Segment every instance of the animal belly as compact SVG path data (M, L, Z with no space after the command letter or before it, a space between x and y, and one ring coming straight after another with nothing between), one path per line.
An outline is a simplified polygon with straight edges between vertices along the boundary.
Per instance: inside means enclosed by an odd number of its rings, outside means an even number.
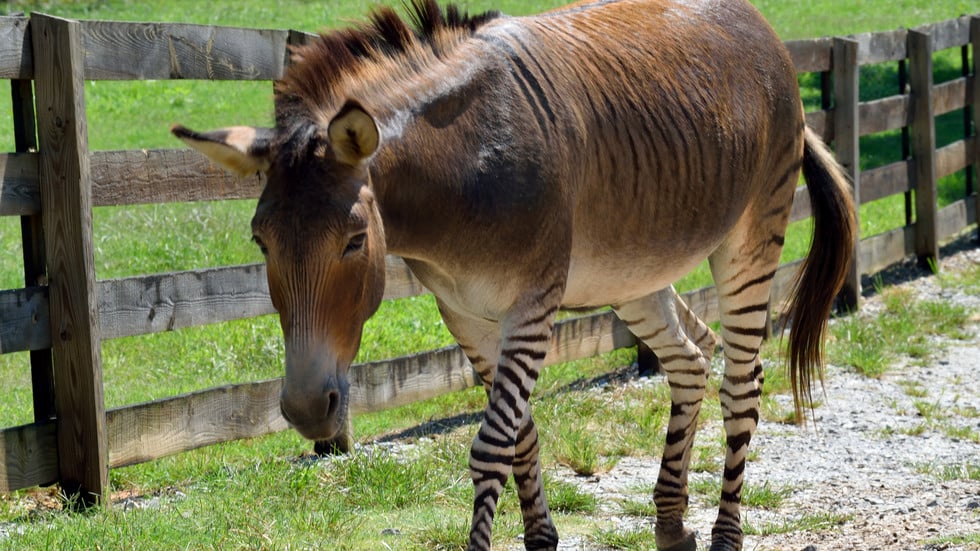
M705 259L706 255L651 258L645 258L641 255L619 259L572 259L562 306L569 308L592 307L622 304L641 297L647 296L668 286L692 271Z

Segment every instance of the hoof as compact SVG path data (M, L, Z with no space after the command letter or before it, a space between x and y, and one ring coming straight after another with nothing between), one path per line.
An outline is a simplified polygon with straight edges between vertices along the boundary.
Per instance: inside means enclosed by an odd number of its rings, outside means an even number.
M525 549L528 551L556 551L558 544L558 533L552 528L552 529L531 537L525 536Z
M329 440L316 441L314 445L314 453L319 456L326 456L341 455L349 453L353 448L354 442L352 437L347 434L341 434Z
M696 536L695 532L688 532L682 539L670 546L659 546L657 547L659 551L696 551L697 547Z

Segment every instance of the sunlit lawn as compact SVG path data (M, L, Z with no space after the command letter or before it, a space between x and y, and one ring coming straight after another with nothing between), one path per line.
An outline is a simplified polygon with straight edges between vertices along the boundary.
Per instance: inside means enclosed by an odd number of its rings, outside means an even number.
M32 525L18 546L44 548L92 547L100 543L124 548L134 541L157 541L166 547L186 547L188 534L205 535L192 543L206 547L318 545L344 534L354 548L370 548L398 510L413 510L406 521L411 538L391 541L395 548L430 548L459 536L470 491L463 458L470 433L451 436L429 448L434 471L423 473L379 459L353 461L345 467L316 468L295 464L292 459L311 447L291 431L256 440L217 446L112 472L113 489L164 495L187 494L159 511L46 517L43 526ZM103 343L106 404L108 408L228 383L263 379L282 375L281 337L274 316ZM98 279L262 261L250 238L249 223L254 200L94 209L96 275ZM202 129L237 124L270 125L272 84L183 81L97 82L86 84L89 143L94 150L179 147L166 130L174 121ZM375 1L325 2L290 0L275 3L215 1L134 2L134 1L7 3L1 10L35 10L67 17L222 24L313 31L361 17ZM908 27L979 11L971 1L786 2L761 0L756 3L785 39ZM368 326L359 360L379 359L449 344L452 340L438 318L431 297L418 297L385 304ZM479 411L484 397L475 389L392 412L358 417L355 430L362 441L437 418ZM0 383L6 391L0 406L0 427L30 422L32 418L29 367L25 353L0 355ZM546 396L577 378L599 375L632 362L632 352L623 351L595 360L549 368L536 393ZM0 217L0 290L23 286L19 220ZM862 235L873 235L904 224L904 200L898 196L861 208ZM862 166L868 168L899 160L898 131L861 139ZM890 96L897 88L897 70L893 64L862 70L862 99ZM377 483L431 497L427 500L400 493L363 498L342 489L354 485L358 467L391 479ZM540 11L564 2L510 0L506 2L460 2L472 12L497 7L512 15ZM642 444L653 454L660 436L641 442L591 441L581 434L570 448L637 451ZM784 259L800 258L807 249L809 224L798 223L788 237ZM939 118L936 133L945 144L962 136L962 111ZM0 521L23 518L26 493L0 498ZM934 60L940 81L959 75L959 52L947 52ZM945 178L939 191L942 205L963 197L963 177ZM569 407L547 397L541 415L558 423ZM711 284L704 269L679 283L682 290ZM0 93L0 128L12 128L9 98ZM561 455L568 442L552 441L548 461L571 461ZM12 151L12 135L0 131L0 151ZM620 417L606 415L595 427L600 434ZM607 406L579 396L578 410ZM661 419L650 417L643 428L659 433ZM629 394L623 400L648 409L655 406ZM812 89L803 91L811 108L815 105ZM804 86L814 86L815 80L804 76ZM621 416L633 415L624 402ZM512 495L508 507L517 516ZM446 528L441 536L432 526Z

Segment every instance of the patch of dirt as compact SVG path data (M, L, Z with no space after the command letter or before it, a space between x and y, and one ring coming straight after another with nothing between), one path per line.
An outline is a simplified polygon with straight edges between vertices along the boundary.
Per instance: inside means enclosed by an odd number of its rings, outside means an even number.
M971 314L970 339L934 338L938 353L924 365L904 358L879 379L872 379L832 365L828 367L823 396L811 415L815 421L805 428L762 421L750 448L754 457L746 467L746 484L791 489L789 496L776 510L743 508L743 522L759 529L776 526L796 526L799 519L823 515L828 521L806 529L797 528L782 534L746 535L745 550L980 550L980 484L976 472L980 467L980 309L980 297L956 291L911 263L901 264L881 276L885 284L906 287L920 299L962 304ZM653 520L624 516L618 506L619 499L652 499L636 493L638 488L651 488L659 470L659 458L624 458L608 472L591 477L577 477L563 470L553 474L598 495L602 507L599 516L620 529L653 528ZM699 546L707 547L717 509L693 495L686 525L698 531ZM980 250L973 243L947 252L943 259L944 274L980 264ZM560 549L602 550L586 536L569 535L561 542ZM874 323L873 314L881 310L881 297L867 292L861 311ZM721 421L710 421L700 434L717 431ZM717 474L692 473L692 480L721 476ZM779 397L791 409L791 396ZM654 376L649 384L667 384ZM972 480L964 474L972 468Z

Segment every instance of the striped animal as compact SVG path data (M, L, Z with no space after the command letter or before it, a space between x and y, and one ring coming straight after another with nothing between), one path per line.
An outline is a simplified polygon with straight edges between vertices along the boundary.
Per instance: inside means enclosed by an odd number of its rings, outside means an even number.
M531 17L509 18L492 12L472 17L429 0L412 0L408 21L383 7L363 25L325 34L294 50L292 62L275 92L275 128L233 127L201 134L176 125L172 132L235 173L264 172L268 180L251 223L255 240L266 257L269 288L285 336L285 380L281 397L282 415L305 437L326 441L344 433L348 407L348 368L358 348L364 321L377 309L385 283L385 253L399 254L436 298L441 315L483 381L489 400L468 461L475 490L469 549L489 549L496 503L507 478L513 475L520 498L527 549L555 549L558 539L543 493L538 436L529 403L559 308L611 305L632 331L658 354L667 375L672 403L664 455L655 491L657 548L695 550L696 535L681 522L687 506L690 452L715 342L713 333L689 311L670 285L707 258L717 287L725 365L720 394L727 444L719 512L711 534L711 550L739 549L742 542L739 507L747 448L758 423L762 373L758 351L765 332L770 293L801 168L808 182L815 223L815 238L791 303L790 362L799 400L808 393L810 372L819 366L825 322L848 265L855 228L846 179L818 138L806 128L794 69L785 48L758 12L745 0L592 0Z

